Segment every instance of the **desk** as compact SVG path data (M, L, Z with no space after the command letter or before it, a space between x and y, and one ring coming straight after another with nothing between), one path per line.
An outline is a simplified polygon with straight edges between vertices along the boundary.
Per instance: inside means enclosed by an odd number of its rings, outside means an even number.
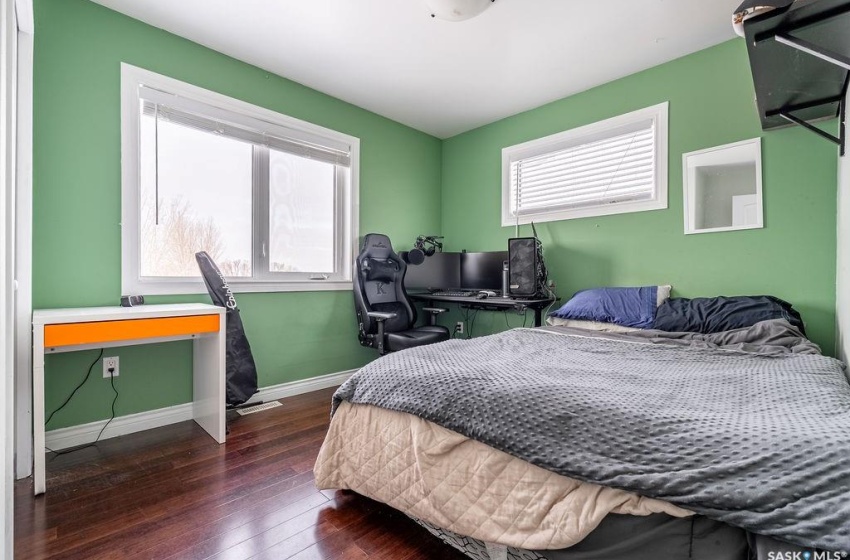
M408 294L411 300L427 303L425 305L432 306L436 303L455 303L468 308L495 311L504 311L511 310L524 313L528 308L534 311L534 327L542 327L542 311L555 302L555 298L538 298L526 299L495 297L491 297L479 299L474 296L442 296L426 293Z
M169 304L165 305L146 305L128 308L114 307L35 310L33 314L33 376L34 490L35 496L46 491L45 465L44 354L189 339L193 339L193 419L219 443L225 443L225 308L204 304Z

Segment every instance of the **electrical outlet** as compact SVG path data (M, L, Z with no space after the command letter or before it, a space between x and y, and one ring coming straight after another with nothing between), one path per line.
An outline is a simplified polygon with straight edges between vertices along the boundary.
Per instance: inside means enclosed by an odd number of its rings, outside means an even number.
M459 334L464 334L465 326L464 322L460 321L458 321L455 328L455 332Z
M103 357L103 377L106 378L114 377L119 375L119 357L115 356L111 357Z

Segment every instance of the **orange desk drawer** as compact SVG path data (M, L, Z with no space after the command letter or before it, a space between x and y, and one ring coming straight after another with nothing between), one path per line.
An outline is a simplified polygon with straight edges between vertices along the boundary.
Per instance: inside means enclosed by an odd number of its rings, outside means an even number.
M109 321L58 324L45 325L44 338L44 347L48 348L110 342L114 342L217 332L219 328L219 315L197 315L193 316L143 319L133 319Z

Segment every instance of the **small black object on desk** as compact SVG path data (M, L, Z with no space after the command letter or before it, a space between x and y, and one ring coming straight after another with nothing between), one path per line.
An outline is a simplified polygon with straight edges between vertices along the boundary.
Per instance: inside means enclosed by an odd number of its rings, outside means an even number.
M121 296L120 301L120 305L123 307L132 307L144 304L144 296L132 296Z
M555 302L555 298L549 297L527 298L496 297L476 298L477 292L472 292L468 295L461 296L451 295L442 295L431 293L424 293L408 294L409 299L420 302L424 302L430 307L437 303L456 303L466 308L493 311L503 311L512 310L521 313L529 309L534 310L534 327L542 327L542 311Z

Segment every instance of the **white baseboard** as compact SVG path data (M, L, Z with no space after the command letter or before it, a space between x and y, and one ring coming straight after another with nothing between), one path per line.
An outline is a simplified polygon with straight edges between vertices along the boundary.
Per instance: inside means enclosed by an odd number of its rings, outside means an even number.
M118 417L112 420L104 431L101 440L142 431L192 419L192 402L169 407ZM98 434L107 421L102 420L85 424L48 431L45 435L45 442L47 447L55 451L94 442Z
M276 385L260 388L258 393L248 400L248 404L275 400L306 393L341 385L358 370L349 370Z
M192 402L169 407L118 417L112 420L104 431L101 440L134 433L192 419ZM260 388L259 392L250 399L247 403L267 402L340 385L358 370L349 370ZM46 433L46 446L55 451L94 442L107 420L102 420L81 425L53 430Z

